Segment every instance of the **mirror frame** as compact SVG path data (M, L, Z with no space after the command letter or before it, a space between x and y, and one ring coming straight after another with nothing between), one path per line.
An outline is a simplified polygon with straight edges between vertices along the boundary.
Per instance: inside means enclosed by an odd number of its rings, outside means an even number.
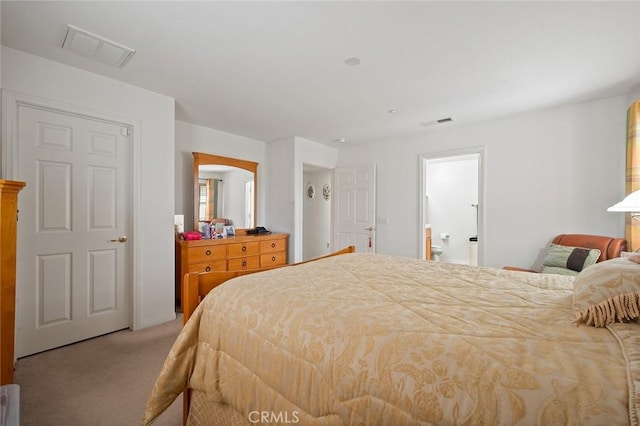
M257 224L258 180L258 172L257 174L258 163L256 162L228 157L198 152L192 152L193 158L194 183L193 202L193 226L197 231L199 222L198 212L199 198L199 165L223 165L235 167L243 169L253 173L254 179L254 202L253 206L254 228ZM247 228L238 228L242 230Z

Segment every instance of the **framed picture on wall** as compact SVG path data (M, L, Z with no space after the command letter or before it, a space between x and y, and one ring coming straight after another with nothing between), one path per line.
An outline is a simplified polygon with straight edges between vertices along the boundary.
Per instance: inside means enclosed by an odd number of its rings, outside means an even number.
M330 186L328 183L323 186L323 197L325 200L329 200L330 196L331 188L330 190Z
M306 194L308 199L313 199L315 195L315 187L311 184L309 184L307 188Z

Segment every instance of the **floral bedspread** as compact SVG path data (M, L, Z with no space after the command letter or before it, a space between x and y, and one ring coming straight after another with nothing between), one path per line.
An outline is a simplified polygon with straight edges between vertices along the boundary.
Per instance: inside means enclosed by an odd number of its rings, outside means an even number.
M219 286L203 301L172 347L145 409L143 424L153 421L187 386L205 393L209 400L226 403L251 421L268 413L263 422L321 425L361 424L398 425L423 424L546 425L558 424L630 424L628 362L618 339L608 329L572 325L572 277L527 273L433 262L393 256L353 253L304 264L240 277ZM624 327L640 327L634 323Z

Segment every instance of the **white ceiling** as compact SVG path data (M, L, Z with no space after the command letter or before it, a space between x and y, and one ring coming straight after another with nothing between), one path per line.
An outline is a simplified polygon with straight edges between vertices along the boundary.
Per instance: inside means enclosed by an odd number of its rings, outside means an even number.
M419 124L451 116L454 120L449 126L614 95L625 94L640 84L640 1L604 2L349 2L187 2L1 1L1 44L174 97L177 119L264 141L297 136L328 144L341 137L352 143L376 140L398 141L407 136L429 131ZM123 70L93 61L60 48L68 23L137 50ZM347 66L343 60L354 56L361 60L358 66Z

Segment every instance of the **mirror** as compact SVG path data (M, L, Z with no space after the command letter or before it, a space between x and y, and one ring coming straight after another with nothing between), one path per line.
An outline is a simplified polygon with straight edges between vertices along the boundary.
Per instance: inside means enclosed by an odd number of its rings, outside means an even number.
M225 225L230 225L237 229L255 228L257 207L257 169L258 163L244 160L197 152L193 152L194 162L194 227L199 231L199 225L208 222L221 223Z

